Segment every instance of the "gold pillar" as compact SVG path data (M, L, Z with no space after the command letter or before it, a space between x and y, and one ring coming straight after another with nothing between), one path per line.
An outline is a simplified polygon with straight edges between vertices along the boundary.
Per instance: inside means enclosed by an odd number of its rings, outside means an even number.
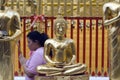
M73 9L73 5L74 1L72 0L71 1L71 16L73 16L73 11L74 13Z
M64 0L64 16L67 16L67 11L66 13L67 9L67 0Z
M44 0L45 5L44 8L44 13L46 17L47 14L47 0ZM51 9L51 11L52 11L52 10Z
M90 15L92 18L92 0L90 0Z
M51 16L54 16L54 6L53 3L54 5L54 1L52 0L51 0Z
M37 6L38 15L41 14L42 14L42 0L38 0L38 6L37 4L38 8Z
M77 0L77 16L79 16L80 10L80 0Z
M23 3L23 16L27 15L26 14L26 0L24 0Z
M11 9L14 9L14 2L15 1L11 0Z

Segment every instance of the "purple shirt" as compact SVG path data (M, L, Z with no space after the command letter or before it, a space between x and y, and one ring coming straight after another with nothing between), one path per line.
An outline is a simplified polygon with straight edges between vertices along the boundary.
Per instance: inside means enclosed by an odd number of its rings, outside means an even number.
M26 63L27 69L27 70L33 74L36 74L34 75L38 74L36 70L36 67L40 65L47 63L46 62L44 58L44 47L40 47L42 48L39 48L35 51L33 51L30 57L27 61ZM34 80L34 77L30 78L26 75L25 80Z

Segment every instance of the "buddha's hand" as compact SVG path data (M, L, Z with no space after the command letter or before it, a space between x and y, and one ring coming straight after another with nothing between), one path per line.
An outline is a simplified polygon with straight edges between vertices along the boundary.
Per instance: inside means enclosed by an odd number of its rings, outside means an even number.
M55 67L62 67L67 63L61 62L56 62L55 65Z
M4 36L0 38L0 41L8 41L13 40L9 37Z
M75 64L76 58L76 56L74 54L71 60L67 65L70 65Z
M9 36L5 37L4 38L4 39L9 40L13 40L13 38Z

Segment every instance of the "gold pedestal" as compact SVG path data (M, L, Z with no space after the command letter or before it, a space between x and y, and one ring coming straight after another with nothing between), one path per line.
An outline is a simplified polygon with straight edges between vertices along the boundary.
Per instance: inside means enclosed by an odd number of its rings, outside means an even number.
M89 80L89 75L78 75L74 76L50 76L52 77L44 76L35 76L35 80Z

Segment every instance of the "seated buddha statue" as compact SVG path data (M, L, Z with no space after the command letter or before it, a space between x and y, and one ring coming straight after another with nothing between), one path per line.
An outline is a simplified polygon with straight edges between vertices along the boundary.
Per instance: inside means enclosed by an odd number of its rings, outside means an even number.
M55 38L46 40L45 44L44 45L44 56L47 62L45 65L41 65L37 67L37 71L41 74L46 74L46 76L50 76L63 75L61 76L66 75L70 75L83 74L86 70L86 65L84 64L79 63L75 63L76 57L75 52L75 48L74 41L71 39L66 38L65 36L67 28L67 23L63 17L62 16L60 12L59 11L58 16L54 23L54 33L56 37Z

